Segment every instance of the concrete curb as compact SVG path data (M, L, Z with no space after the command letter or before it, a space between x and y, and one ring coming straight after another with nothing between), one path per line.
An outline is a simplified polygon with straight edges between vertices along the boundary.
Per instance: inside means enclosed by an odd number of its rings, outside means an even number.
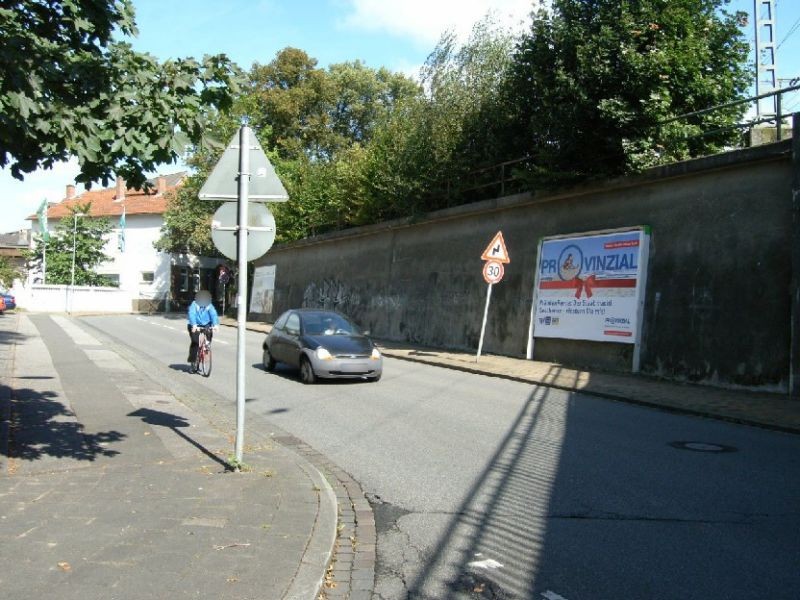
M329 477L336 498L338 509L338 521L334 547L323 585L318 596L327 600L371 600L375 582L376 551L377 535L373 511L359 483L343 470L322 454L291 434L273 436L274 441L304 457Z
M333 548L323 584L317 596L327 599L371 600L374 587L375 575L377 534L373 511L360 484L348 473L319 452L292 435L286 433L270 438L277 443L303 457L327 477L337 502L338 520ZM246 330L267 335L263 328L247 325ZM228 319L222 319L220 325L236 328L237 323Z
M324 584L326 570L332 556L336 540L337 528L337 499L332 488L322 473L300 454L280 445L296 457L296 463L309 477L319 491L319 513L301 562L293 580L283 597L284 600L304 600L317 598Z
M384 348L380 351L386 356L410 362L414 362L475 374L498 378L523 383L542 386L604 399L658 409L667 412L717 420L792 434L800 434L800 429L756 421L733 416L658 403L604 391L583 389L511 375L483 370L479 368L440 362L419 357L411 357L401 353L395 353Z

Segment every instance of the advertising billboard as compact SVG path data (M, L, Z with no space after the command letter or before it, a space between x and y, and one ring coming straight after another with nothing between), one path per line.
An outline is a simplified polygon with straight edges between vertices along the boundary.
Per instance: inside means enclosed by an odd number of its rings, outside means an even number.
M632 229L542 239L537 264L536 286L532 314L532 336L538 338L556 338L638 344L640 337L640 324L646 279L649 238L648 230L643 227Z
M250 303L250 312L261 314L272 314L274 296L276 265L257 266L254 273Z

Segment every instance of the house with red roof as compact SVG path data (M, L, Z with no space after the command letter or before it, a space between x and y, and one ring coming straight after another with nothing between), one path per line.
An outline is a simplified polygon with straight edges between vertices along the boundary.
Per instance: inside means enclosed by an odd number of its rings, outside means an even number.
M154 243L159 239L170 197L176 193L183 184L187 174L182 172L156 177L148 181L147 189L140 190L128 188L122 178L118 179L114 187L77 193L75 185L66 185L66 197L59 202L49 204L47 211L48 231L54 231L62 218L71 216L75 207L90 204L89 217L107 218L114 227L104 250L110 259L96 270L119 285L119 291L127 297L121 302L115 302L115 306L128 306L130 311L158 311L179 309L191 302L198 289L210 289L216 298L216 269L225 259L166 253L156 250ZM31 289L42 283L42 273L31 273L29 279ZM32 243L39 230L38 215L31 215Z

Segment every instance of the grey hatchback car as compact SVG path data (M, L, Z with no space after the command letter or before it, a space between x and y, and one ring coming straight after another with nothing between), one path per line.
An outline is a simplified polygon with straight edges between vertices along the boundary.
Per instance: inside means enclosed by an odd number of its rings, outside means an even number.
M278 318L263 343L263 366L268 371L274 371L277 362L299 368L301 380L309 385L319 378L345 378L377 381L382 377L383 360L380 352L366 333L362 333L356 325L338 312L313 309L288 310Z

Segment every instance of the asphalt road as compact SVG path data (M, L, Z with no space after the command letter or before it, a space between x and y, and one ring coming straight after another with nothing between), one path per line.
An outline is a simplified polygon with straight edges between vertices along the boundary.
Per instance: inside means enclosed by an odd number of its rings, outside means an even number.
M642 408L545 388L390 359L385 361L384 378L378 383L327 383L305 387L289 369L270 375L259 368L262 334L248 332L248 410L300 438L332 459L359 481L373 502L378 529L377 597L382 599L417 598L521 598L555 600L638 598L691 599L799 598L800 580L800 437ZM235 372L235 330L223 327L214 342L214 372L208 380L182 372L189 344L184 322L165 317L86 317L83 323L104 331L151 361L166 385L201 385L233 408ZM721 445L723 452L705 445L683 446L683 442ZM265 426L252 418L250 426Z

